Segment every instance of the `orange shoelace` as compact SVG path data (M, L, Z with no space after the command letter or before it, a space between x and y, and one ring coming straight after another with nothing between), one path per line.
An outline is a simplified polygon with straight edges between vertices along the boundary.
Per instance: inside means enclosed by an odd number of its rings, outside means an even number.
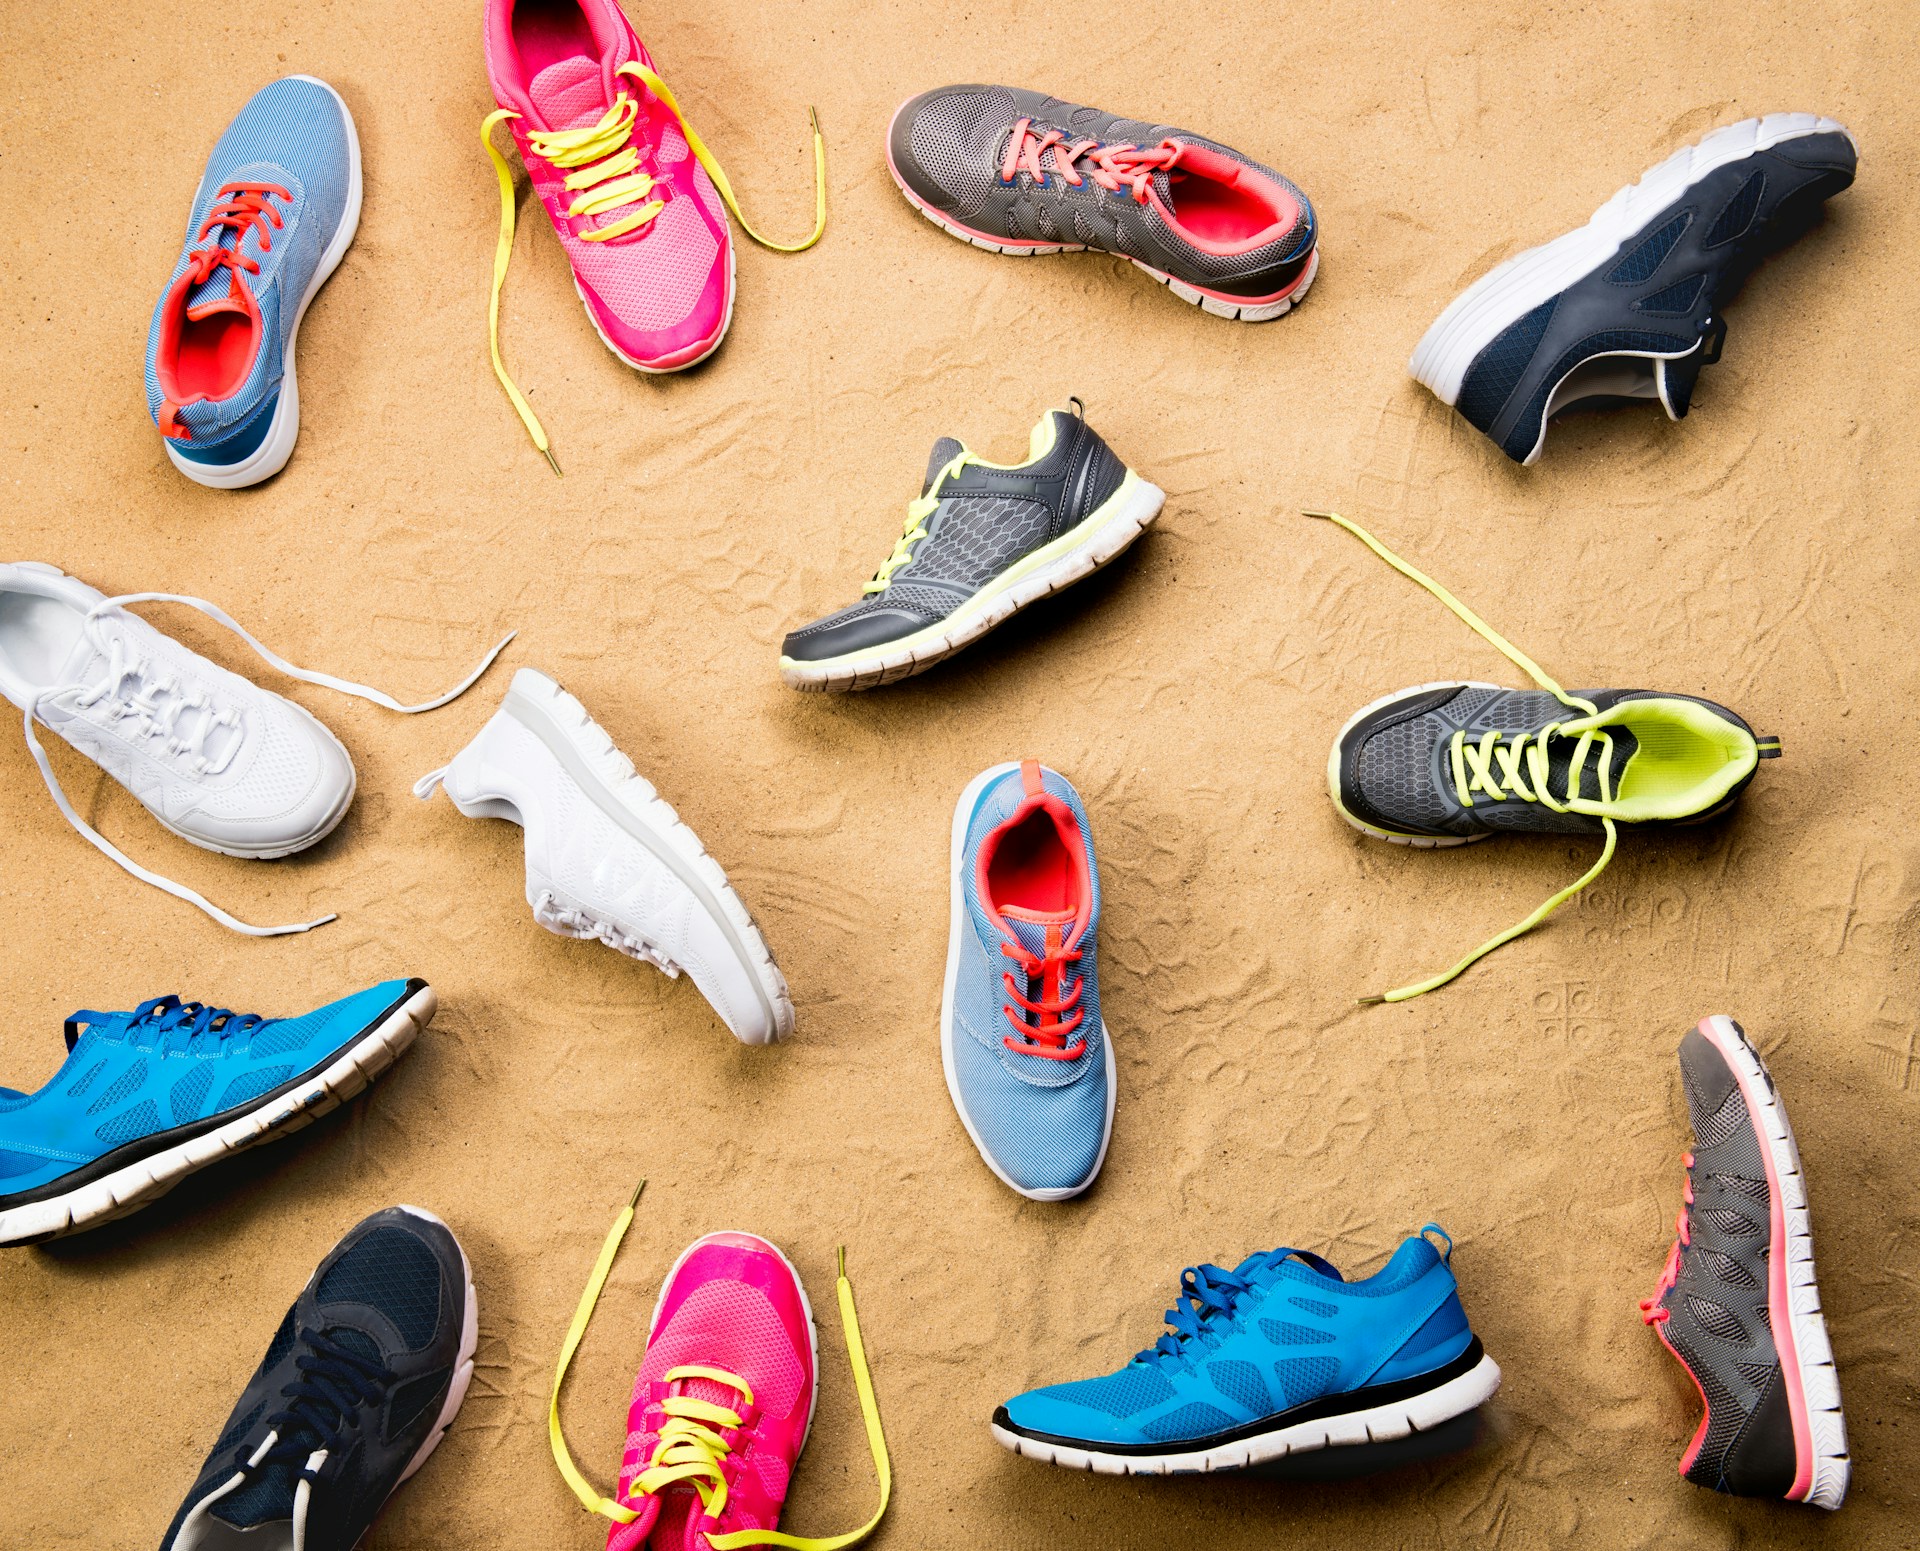
M1681 1248L1690 1245L1690 1223L1688 1210L1695 1202L1691 1173L1695 1165L1695 1155L1690 1152L1683 1154L1683 1164L1690 1173L1683 1189L1683 1204L1676 1218L1676 1238L1652 1296L1638 1302L1644 1325L1664 1324L1671 1316L1670 1310L1660 1305L1661 1298L1677 1284Z
M1067 1044L1067 1037L1084 1021L1084 1008L1077 1006L1086 983L1079 979L1065 996L1059 995L1064 966L1081 960L1081 951L1062 947L1058 925L1048 925L1045 955L1035 955L1014 941L1003 941L1001 951L1019 965L1031 989L1037 982L1039 995L1032 999L1021 992L1011 971L1003 972L1003 987L1012 1001L1003 1006L1003 1013L1015 1032L1003 1037L1003 1044L1010 1052L1066 1062L1078 1058L1087 1047L1083 1038ZM1034 1015L1031 1024L1016 1013L1016 1007Z
M219 189L221 201L213 206L196 236L202 240L215 236L215 243L189 252L191 282L196 286L206 281L216 268L223 265L242 273L259 274L260 265L239 251L251 228L260 227L259 247L262 252L271 251L270 227L277 230L285 225L279 208L268 202L271 196L291 203L292 193L277 184L257 182L236 182ZM215 233L228 228L237 234L233 248L220 246Z
M1022 118L1013 126L1000 167L1000 181L1010 183L1023 170L1044 186L1051 174L1042 163L1042 154L1051 151L1053 168L1069 186L1080 187L1088 176L1102 188L1116 191L1125 186L1137 202L1147 204L1151 176L1157 171L1173 171L1186 147L1167 139L1149 151L1129 143L1106 145L1090 137L1070 142L1060 130L1050 127L1036 134L1030 119Z

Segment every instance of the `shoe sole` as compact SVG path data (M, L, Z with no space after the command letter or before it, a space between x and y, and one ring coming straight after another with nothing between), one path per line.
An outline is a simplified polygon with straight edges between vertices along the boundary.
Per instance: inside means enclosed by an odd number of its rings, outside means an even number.
M605 815L665 865L693 895L696 903L715 923L758 992L767 1036L762 1039L743 1038L742 1043L761 1044L785 1039L794 1031L795 1011L788 986L750 912L692 830L637 771L621 783L624 792L596 771L597 751L581 747L572 734L579 727L594 725L614 755L629 764L576 698L555 683L538 701L518 688L510 688L501 707L532 732ZM561 903L592 915L584 901L562 898Z
M463 1248L455 1237L455 1246L460 1251L464 1280L464 1301L462 1337L447 1395L433 1429L409 1462L396 1484L395 1490L419 1471L441 1442L465 1400L474 1376L478 1334L477 1299L470 1263ZM447 1225L436 1215L422 1208L402 1204L400 1210L446 1229Z
M44 1241L122 1218L167 1193L190 1174L235 1153L297 1131L359 1094L394 1063L428 1024L438 1007L432 987L424 985L334 1059L326 1068L207 1133L138 1160L62 1195L0 1211L0 1246L20 1246Z
M970 597L945 619L881 649L808 662L781 655L780 674L787 686L804 691L842 692L874 688L915 675L952 656L1030 604L1085 578L1126 552L1164 508L1165 493L1129 469L1119 489L1072 530L1029 555Z
M1297 1423L1208 1449L1148 1456L1105 1452L1094 1446L1083 1448L1024 1435L996 1422L990 1425L993 1436L1002 1446L1022 1456L1065 1467L1110 1475L1165 1475L1237 1470L1287 1456L1332 1447L1389 1441L1432 1429L1485 1403L1500 1388L1501 1371L1491 1357L1483 1354L1473 1368L1429 1390L1386 1403Z
M1019 257L1091 251L1122 259L1154 278L1179 298L1215 316L1248 323L1267 322L1283 316L1304 299L1316 278L1319 262L1317 243L1302 272L1286 289L1264 298L1242 299L1184 282L1132 256L1082 244L1015 241L972 230L937 211L910 188L892 159L892 130L890 121L886 155L889 172L900 191L920 214L946 233L982 250Z
M1020 768L1017 762L1004 762L981 773L968 784L956 805L950 839L950 935L943 989L940 1029L943 1071L950 1098L966 1132L993 1174L1017 1194L1038 1202L1056 1202L1072 1198L1088 1189L1101 1171L1110 1144L1117 1093L1117 1067L1112 1042L1103 1018L1101 1028L1107 1085L1104 1127L1100 1149L1089 1175L1080 1183L1070 1187L1035 1189L1024 1188L1003 1172L985 1145L969 1113L960 1092L953 1057L955 994L964 933L970 930L961 878L962 855L967 827L982 791L991 781Z
M327 83L307 74L290 77L322 87L334 98L345 120L349 153L349 180L347 200L340 227L327 247L303 296L285 347L283 385L265 438L255 451L232 465L199 464L178 454L168 440L162 443L173 466L196 483L210 488L237 489L260 483L281 471L290 459L300 429L295 346L300 326L314 297L341 262L356 233L362 207L363 189L361 152L355 122L343 98Z
M1467 375L1481 352L1511 324L1594 272L1618 254L1626 241L1713 171L1789 140L1822 133L1849 133L1833 119L1806 113L1777 113L1722 127L1666 159L1609 199L1585 225L1504 261L1454 299L1419 341L1408 364L1410 373L1450 407L1456 404Z
M1501 686L1477 681L1436 681L1427 684L1401 689L1370 702L1347 720L1333 742L1327 762L1327 777L1330 796L1338 813L1352 827L1374 838L1422 849L1455 847L1491 838L1489 833L1460 836L1430 836L1385 830L1359 819L1345 807L1341 797L1340 778L1343 745L1349 733L1365 718L1394 701L1439 689L1477 688L1498 690Z
M1720 1053L1737 1079L1749 1116L1763 1145L1769 1191L1770 1238L1768 1315L1787 1388L1797 1464L1795 1481L1785 1497L1831 1510L1841 1507L1850 1480L1850 1461L1837 1372L1817 1286L1804 1175L1794 1136L1766 1066L1738 1023L1722 1014L1702 1019L1697 1029Z

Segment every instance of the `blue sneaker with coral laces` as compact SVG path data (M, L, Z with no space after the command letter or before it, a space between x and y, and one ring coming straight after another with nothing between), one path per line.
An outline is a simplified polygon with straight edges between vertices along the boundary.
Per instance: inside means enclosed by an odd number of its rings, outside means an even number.
M306 308L341 260L357 229L362 197L360 150L351 114L337 92L312 76L296 75L271 83L253 96L216 144L194 197L182 252L153 314L145 363L148 407L173 465L201 485L232 489L259 483L281 470L291 456L300 423L294 344Z
M955 809L951 851L951 923L941 1022L943 1060L948 1089L967 1132L992 1171L1015 1191L1036 1201L1058 1201L1085 1191L1098 1173L1111 1135L1116 1085L1114 1058L1100 1010L1096 956L1100 888L1086 814L1078 794L1065 778L1031 760L994 766L971 781Z
M1241 1468L1297 1452L1404 1437L1470 1411L1497 1391L1501 1373L1467 1323L1450 1265L1452 1240L1430 1223L1400 1246L1385 1266L1364 1280L1349 1282L1324 1258L1287 1247L1251 1256L1230 1271L1209 1264L1185 1269L1167 1333L1115 1374L1028 1391L995 1410L993 1437L1019 1454L1072 1468L1112 1474L1168 1474Z
M434 991L419 978L385 982L293 1019L267 1019L164 996L128 1012L78 1011L66 1020L67 1058L46 1085L31 1095L0 1087L0 1246L38 1242L126 1215L162 1195L189 1174L234 1152L298 1129L355 1095L387 1069L431 1020L437 1005Z

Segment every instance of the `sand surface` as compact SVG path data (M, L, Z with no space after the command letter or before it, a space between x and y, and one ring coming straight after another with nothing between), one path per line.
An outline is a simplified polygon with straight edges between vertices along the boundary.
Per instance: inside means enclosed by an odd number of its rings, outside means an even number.
M395 1200L445 1216L473 1258L482 1314L477 1383L446 1444L375 1528L374 1551L600 1544L547 1457L550 1364L604 1232L640 1174L653 1182L567 1393L566 1421L585 1469L609 1486L656 1284L691 1237L724 1226L764 1232L794 1257L822 1315L822 1404L783 1527L823 1535L864 1520L875 1493L831 1297L834 1245L846 1242L898 1479L879 1547L924 1551L1314 1546L1913 1546L1920 1499L1920 1258L1914 523L1919 129L1912 6L1254 6L769 4L633 10L640 32L764 228L793 233L809 213L806 104L828 132L832 220L816 251L787 259L742 244L733 334L702 371L644 379L601 348L538 207L524 213L502 338L567 470L558 480L531 450L486 364L485 306L498 203L475 129L490 106L474 0L234 11L127 0L9 5L0 19L0 554L50 561L110 591L174 589L215 599L292 659L419 698L454 680L506 628L521 631L502 666L454 707L411 720L259 672L334 727L358 763L358 801L329 842L274 866L227 860L172 839L98 770L55 742L52 757L82 811L134 856L257 920L340 912L310 937L248 942L119 873L61 823L17 734L0 737L0 1081L32 1090L57 1068L64 1015L170 992L289 1014L393 974L427 977L444 1010L388 1079L302 1136L200 1176L136 1218L0 1261L0 1545L153 1546L292 1295L346 1227ZM1365 1272L1428 1217L1453 1231L1466 1308L1507 1381L1485 1413L1421 1457L1327 1458L1260 1479L1105 1480L1015 1460L988 1437L992 1406L1029 1385L1106 1371L1152 1341L1182 1265L1291 1242ZM1520 471L1405 376L1407 353L1442 305L1495 261L1582 221L1623 182L1717 124L1780 108L1829 112L1858 134L1862 174L1820 229L1757 275L1683 425L1648 406L1558 427L1541 466ZM1579 906L1432 998L1362 1010L1355 997L1437 969L1586 868L1591 845L1519 840L1419 854L1361 838L1329 808L1321 774L1329 738L1367 700L1429 679L1517 677L1438 605L1302 507L1333 505L1456 588L1563 682L1708 694L1786 741L1733 821L1666 839L1633 836ZM1696 1397L1634 1311L1666 1256L1689 1136L1673 1050L1688 1024L1714 1010L1739 1016L1766 1052L1799 1132L1856 1467L1841 1515L1718 1498L1675 1479ZM880 141L900 98L950 80L1007 81L1202 130L1288 171L1321 210L1324 268L1297 315L1255 328L1200 315L1113 258L1001 259L936 233L893 190ZM1075 1205L1022 1203L982 1167L947 1101L936 1047L952 799L984 765L1031 753L1071 776L1088 803L1106 891L1102 987L1123 1089L1104 1177ZM302 332L303 436L284 476L239 495L193 487L167 465L140 392L146 325L208 147L257 85L296 70L332 81L357 115L368 177L363 227ZM486 721L518 663L565 681L698 832L756 913L795 991L800 1026L783 1048L742 1049L686 981L535 928L522 897L520 832L408 794ZM1128 560L938 672L859 699L794 695L774 671L782 631L850 599L890 546L935 436L1015 457L1039 411L1077 392L1114 448L1170 494L1164 517ZM243 673L245 649L193 615L150 616Z

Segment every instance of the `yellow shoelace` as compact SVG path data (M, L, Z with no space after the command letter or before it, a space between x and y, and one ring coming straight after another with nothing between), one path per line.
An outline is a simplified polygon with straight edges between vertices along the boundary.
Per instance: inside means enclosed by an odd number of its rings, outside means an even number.
M915 543L928 536L924 523L937 511L942 486L945 480L956 475L973 455L964 447L938 473L929 486L926 494L909 502L905 526L891 553L872 579L863 585L863 596L886 591L894 572L911 561Z
M624 217L579 234L584 241L604 242L633 230L658 216L665 202L647 198L657 182L651 174L638 170L640 158L629 139L640 109L637 99L623 91L595 125L564 131L529 131L527 139L535 154L556 166L571 169L562 186L577 195L566 211L570 217L597 216L638 201L645 201ZM513 180L509 164L492 140L494 127L521 115L504 107L486 116L481 127L481 138L496 171L502 205L489 305L489 336L493 368L534 443L558 475L561 471L541 422L504 366L498 339L499 300L509 266L515 227ZM749 238L774 252L800 252L817 243L827 220L824 145L815 111L809 108L816 174L816 221L810 235L798 243L782 244L760 235L746 219L723 169L686 119L669 88L655 72L635 61L621 65L615 74L637 80L675 116L690 149Z
M1455 733L1450 752L1451 769L1462 804L1472 807L1472 791L1480 790L1497 799L1514 794L1561 812L1569 807L1547 791L1548 738L1562 731L1557 722L1524 740L1508 743L1492 732L1469 744L1463 731ZM1361 540L1391 566L1423 587L1538 684L1572 709L1591 717L1599 713L1594 705L1569 694L1532 661L1441 585L1394 553L1359 525L1333 512L1309 511L1306 516L1329 520ZM1495 935L1447 970L1419 982L1361 999L1362 1005L1404 1001L1444 986L1496 949L1534 929L1563 904L1583 891L1606 869L1616 851L1617 829L1612 816L1598 814L1606 836L1600 858L1576 882L1554 894L1523 920ZM1569 772L1569 799L1577 790L1591 742L1601 743L1598 771L1602 804L1612 800L1610 765L1611 738L1603 731L1584 729ZM1522 770L1523 760L1533 782L1529 788Z
M732 1450L722 1432L742 1425L737 1410L687 1396L670 1396L661 1405L668 1417L645 1469L632 1478L627 1497L652 1495L680 1481L691 1483L708 1514L717 1519L725 1507L729 1489L721 1463ZM756 1546L782 1547L790 1551L842 1551L866 1538L880 1522L890 1501L891 1469L842 1248L838 1251L837 1295L857 1393L880 1488L879 1504L871 1518L858 1529L832 1537L802 1537L771 1530L749 1529L706 1537L713 1551L733 1551ZM632 1523L640 1516L635 1508L601 1495L578 1469L565 1443L559 1418L559 1397L568 1367L583 1338L645 1185L642 1179L606 1238L563 1343L550 1397L549 1440L556 1464L583 1507L617 1522ZM753 1405L752 1391L744 1379L716 1366L686 1365L667 1370L665 1381L704 1379L738 1390L743 1407Z

